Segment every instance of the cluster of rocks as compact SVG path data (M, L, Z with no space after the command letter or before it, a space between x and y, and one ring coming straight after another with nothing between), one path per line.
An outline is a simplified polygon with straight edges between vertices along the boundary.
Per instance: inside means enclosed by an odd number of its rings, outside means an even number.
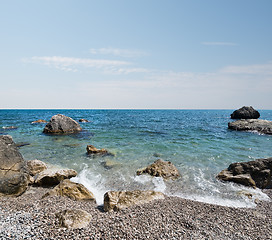
M231 115L232 120L233 119L240 119L238 120L233 122L229 122L228 124L228 128L233 130L240 131L254 131L258 132L262 134L272 134L272 121L257 119L260 117L260 113L252 107L247 107L246 106L234 111Z

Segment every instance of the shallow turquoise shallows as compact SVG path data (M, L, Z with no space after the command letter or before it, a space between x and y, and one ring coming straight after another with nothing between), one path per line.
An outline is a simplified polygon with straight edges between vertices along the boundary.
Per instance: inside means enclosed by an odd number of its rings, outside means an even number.
M268 199L261 191L249 189L235 184L219 182L215 177L221 170L227 168L230 163L248 161L259 158L272 157L272 135L262 135L252 132L238 132L227 129L230 118L231 110L0 110L0 134L10 134L16 143L29 143L21 148L20 151L26 160L38 159L57 167L72 168L78 171L79 175L73 181L82 183L94 193L99 204L103 204L103 194L109 190L115 190L152 189L161 191L170 196L177 196L222 205L238 207L254 207L254 199ZM89 123L80 123L83 129L81 133L69 135L47 135L42 133L45 124L30 124L34 120L43 119L49 121L52 116L59 113L68 116L77 121L82 118L89 120ZM159 158L170 161L179 169L182 177L175 181L165 181L160 178L154 178L144 175L136 176L136 170L152 163ZM86 154L86 147L89 143L98 148L105 148L116 155L92 158ZM272 110L261 110L261 119L272 120ZM248 199L241 191L250 191L253 195L253 199ZM7 126L17 126L17 129L6 129ZM112 166L105 167L106 163Z

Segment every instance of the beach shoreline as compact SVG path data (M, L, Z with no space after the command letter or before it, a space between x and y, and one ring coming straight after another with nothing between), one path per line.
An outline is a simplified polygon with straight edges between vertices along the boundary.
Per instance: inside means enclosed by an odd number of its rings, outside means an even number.
M42 200L42 197L49 189L37 187L30 187L25 193L18 197L0 197L0 239L271 239L272 203L268 201L262 201L258 202L256 208L233 208L193 201L176 197L167 197L163 200L155 200L149 203L129 208L116 212L104 212L102 206L98 206L94 202L82 201L75 201L65 197L47 197ZM68 229L60 227L58 220L55 215L58 212L65 209L81 209L86 211L92 215L91 221L87 228L79 229ZM263 190L271 199L272 196L272 190Z

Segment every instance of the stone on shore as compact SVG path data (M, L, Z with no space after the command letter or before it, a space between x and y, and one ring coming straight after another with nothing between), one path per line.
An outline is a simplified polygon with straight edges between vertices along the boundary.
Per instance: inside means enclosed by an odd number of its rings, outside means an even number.
M61 114L57 114L52 117L50 121L45 127L43 131L43 133L59 134L72 133L76 133L81 131L82 129L79 124L79 123L72 119L72 118L65 116Z
M251 106L250 107L244 106L243 107L239 109L234 111L231 115L231 119L258 119L260 117L260 113Z
M66 180L61 181L58 185L44 195L42 198L44 198L48 196L65 196L70 198L73 200L82 201L80 200L91 201L95 201L95 198L92 192L89 191L83 184L71 182L69 179L64 179Z
M154 163L150 165L145 168L137 170L137 175L145 174L146 173L152 176L158 177L162 177L165 179L176 179L181 176L177 168L169 161L164 161L160 159L159 159L154 162Z
M31 124L40 123L47 123L47 121L45 120L40 119L32 122L31 123Z
M20 153L17 148L11 136L7 135L2 135L4 136L0 136L0 194L11 195L18 196L25 192L28 186L29 180L29 176L25 161Z
M27 161L27 165L29 172L30 175L33 176L34 176L39 173L45 170L46 168L47 170L47 165L43 162L39 160L35 159L36 160L29 160Z
M58 219L61 227L64 227L70 229L82 228L86 228L89 224L91 220L91 214L83 210L79 209L67 209L57 213L56 212L56 216Z
M133 191L110 191L105 193L104 198L104 211L118 211L132 206L139 205L150 202L157 199L164 199L165 197L164 193L153 191L145 191L135 190Z
M46 169L35 176L34 181L34 185L42 186L43 187L47 187L54 186L58 184L63 180L65 179L69 179L76 176L77 174L77 172L75 170L71 169L56 169L58 170L52 169Z
M107 152L109 151L103 148L102 149L98 149L92 145L87 145L86 150L87 150L87 154L89 155L96 156L94 155L103 156L113 156L113 154L109 152Z
M247 119L249 120L241 119L243 120L238 120L233 122L229 122L228 124L228 128L233 130L240 131L256 131L262 134L267 134L271 135L272 133L272 121L255 119Z
M254 161L235 163L230 164L228 168L220 172L217 176L218 179L225 181L229 181L251 187L264 189L267 188L271 188L272 186L272 181L271 177L272 169L272 158L268 158L264 159L258 159Z

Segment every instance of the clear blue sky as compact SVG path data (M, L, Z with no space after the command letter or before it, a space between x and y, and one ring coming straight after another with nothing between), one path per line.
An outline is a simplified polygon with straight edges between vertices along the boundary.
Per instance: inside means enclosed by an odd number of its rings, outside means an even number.
M0 79L1 83L0 108L178 108L182 109L193 108L221 108L235 109L245 105L251 105L258 109L272 109L272 0L230 0L226 1L212 0L107 0L77 0L50 0L44 1L32 0L0 0Z

